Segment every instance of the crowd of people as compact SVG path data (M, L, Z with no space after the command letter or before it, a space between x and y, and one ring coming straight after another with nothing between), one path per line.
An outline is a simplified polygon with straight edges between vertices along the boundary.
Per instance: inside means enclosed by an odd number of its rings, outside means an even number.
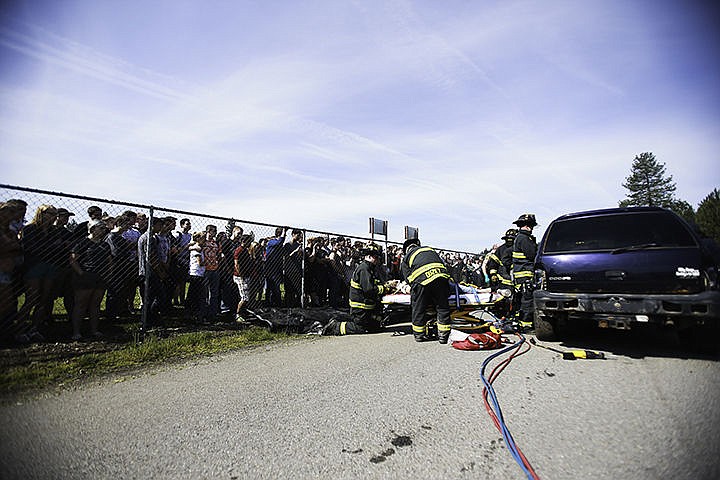
M169 216L152 216L128 210L112 217L95 205L87 209L87 221L70 222L73 212L47 204L40 205L29 222L25 224L28 204L19 198L0 202L0 326L3 343L43 342L43 326L59 315L53 312L56 299L61 299L69 324L68 335L73 340L102 337L101 318L109 321L142 313L142 329L149 329L161 325L168 314L182 315L188 322L207 323L226 320L244 322L248 312L261 307L322 307L348 308L351 279L369 242L341 236L319 235L306 238L303 230L277 226L272 236L261 238L230 221L221 231L216 224L192 225L191 219ZM484 255L439 252L450 276L457 281L485 287L489 279L483 270ZM401 279L402 246L390 243L385 252L377 245L382 257L377 275L381 280Z

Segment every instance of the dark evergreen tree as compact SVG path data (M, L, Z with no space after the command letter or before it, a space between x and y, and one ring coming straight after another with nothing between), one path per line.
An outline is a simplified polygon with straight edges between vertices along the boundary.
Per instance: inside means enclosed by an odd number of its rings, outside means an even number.
M720 245L720 191L716 188L706 197L699 204L695 218L696 223L704 233L715 240Z
M675 200L671 204L666 206L681 216L690 223L695 223L695 218L696 214L691 204L686 201L682 200Z
M658 206L671 208L677 201L674 197L676 186L671 175L666 177L665 164L659 163L651 152L644 152L634 158L631 169L631 173L625 180L622 186L628 190L627 198L619 202L619 207L636 206Z

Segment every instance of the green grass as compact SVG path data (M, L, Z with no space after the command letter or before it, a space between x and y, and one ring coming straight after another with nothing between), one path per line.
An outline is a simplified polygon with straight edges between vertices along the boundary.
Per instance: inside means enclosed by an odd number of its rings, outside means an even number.
M120 337L124 343L105 342L99 347L88 345L75 349L69 347L47 348L40 347L11 354L6 365L0 357L0 401L8 401L22 395L60 386L73 385L85 380L110 374L130 374L143 368L193 358L197 358L257 345L266 344L291 338L292 334L271 332L266 329L257 327L239 330L235 329L194 331L182 333L168 333L175 327L186 327L188 323L176 314L165 318L167 327L171 327L162 338L155 335L146 336L141 342L140 326L137 319L108 323L101 319L101 329L107 333L106 327L113 330L109 340L117 341ZM51 333L50 338L60 338L69 337L70 323L54 323L49 327L57 331ZM67 320L67 314L61 297L54 300L52 314L54 318ZM18 297L18 309L24 304L25 294ZM139 309L141 302L140 295L136 293L135 307ZM105 306L105 298L102 299L101 311Z
M36 361L1 369L0 374L0 395L6 397L50 387L71 384L79 381L112 373L136 371L140 368L174 361L205 356L239 349L245 347L269 343L290 338L287 333L273 333L265 329L253 327L246 330L213 332L207 331L184 333L165 338L153 336L146 337L144 341L131 343L114 350L96 353L91 352L60 360Z

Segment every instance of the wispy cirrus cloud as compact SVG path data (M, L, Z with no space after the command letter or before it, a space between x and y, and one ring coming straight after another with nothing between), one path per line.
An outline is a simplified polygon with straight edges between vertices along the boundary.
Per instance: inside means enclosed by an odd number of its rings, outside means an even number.
M403 223L420 227L423 240L436 245L478 249L493 243L521 211L535 211L543 224L565 211L614 205L624 195L620 185L635 154L654 150L678 181L679 193L695 203L720 182L711 154L719 148L717 93L706 87L718 67L711 56L702 57L701 27L683 9L664 3L636 21L638 7L618 1L584 3L472 2L388 1L287 3L281 11L266 3L209 3L197 11L185 2L169 12L164 2L111 4L81 0L60 10L28 4L23 17L5 17L0 24L0 61L6 62L0 76L0 150L6 182L159 204L232 217L364 234L368 216L387 217L399 238Z
M180 82L175 78L158 74L145 69L140 69L128 62L102 54L93 49L33 25L27 24L21 25L16 22L4 22L0 28L0 45L33 58L41 62L60 67L140 93L162 99L173 100L190 98L188 94L184 92ZM192 88L188 85L183 85L185 89ZM17 28L22 26L22 31Z

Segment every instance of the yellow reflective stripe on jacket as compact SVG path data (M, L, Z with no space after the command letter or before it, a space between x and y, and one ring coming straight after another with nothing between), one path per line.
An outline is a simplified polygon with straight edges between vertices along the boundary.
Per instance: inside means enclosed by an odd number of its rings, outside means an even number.
M523 260L527 258L525 254L522 252L513 251L512 255L513 259L521 259Z
M349 301L349 304L351 308L367 309L370 310L375 309L375 304L367 304L359 302Z
M495 261L499 264L501 264L502 263L500 259L493 253L489 254L489 256L490 259Z
M516 271L518 272L513 272L514 278L526 278L534 276L532 271Z
M449 279L450 275L446 273L438 273L431 276L427 276L429 277L420 283L422 285L426 285L431 282L437 279L438 278L442 278Z
M432 248L428 247L419 247L421 248L416 249L409 258L408 261L408 266L412 268L412 266L414 259L419 253L428 251L432 251Z
M442 263L438 262L434 262L422 266L415 271L410 274L408 278L408 283L412 282L419 276L426 273L430 276L431 274L430 270L437 269L438 271L432 275L444 273L446 267Z
M350 287L358 290L362 291L362 286L357 282L351 279L350 283ZM375 280L377 291L378 289L378 294L383 294L385 290L385 287L376 280L376 282Z

